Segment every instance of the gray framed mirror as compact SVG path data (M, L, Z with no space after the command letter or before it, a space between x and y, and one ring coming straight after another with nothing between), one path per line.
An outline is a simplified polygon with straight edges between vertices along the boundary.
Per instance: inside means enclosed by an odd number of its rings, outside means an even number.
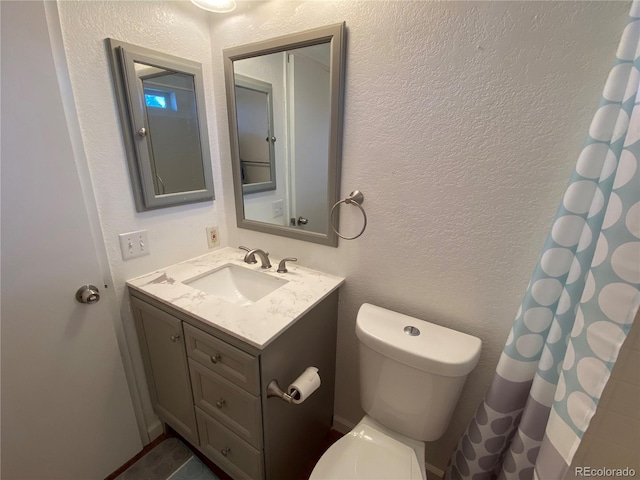
M133 192L137 211L142 211L214 199L213 183L204 102L204 94L201 65L196 62L165 54L112 39L106 39L111 65Z
M238 227L336 247L339 239L329 224L329 214L332 207L339 199L344 85L345 41L345 26L341 23L251 44L224 49L224 64L237 222ZM262 174L254 183L248 173L247 148L245 144L249 123L253 123L255 143L263 152L261 162L251 162L252 170L261 169ZM251 90L255 99L253 114L247 114L247 90ZM269 148L274 160L265 161ZM271 97L270 108L266 98Z

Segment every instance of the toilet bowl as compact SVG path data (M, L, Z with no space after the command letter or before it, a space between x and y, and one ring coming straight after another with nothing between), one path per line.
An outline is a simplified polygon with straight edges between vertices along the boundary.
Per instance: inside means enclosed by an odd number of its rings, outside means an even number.
M392 431L381 425L366 414L356 427L330 447L316 465L309 480L353 480L357 479L378 480L395 480L399 479L416 480L426 480L424 465L424 449L424 443L409 438Z
M445 433L468 373L476 366L480 354L481 342L479 338L369 304L362 304L356 319L356 334L359 340L360 380L360 391L362 406L366 414L354 429L328 449L316 465L309 480L383 480L427 480L424 464L425 441L437 440Z

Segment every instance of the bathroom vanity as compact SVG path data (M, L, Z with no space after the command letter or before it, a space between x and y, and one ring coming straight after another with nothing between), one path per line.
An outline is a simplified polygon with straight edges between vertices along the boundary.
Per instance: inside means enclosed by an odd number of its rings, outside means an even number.
M338 289L345 279L289 264L287 273L276 273L276 267L262 269L259 264L243 263L244 252L229 247L128 281L131 303L154 409L160 418L235 479L297 479L320 450L332 423L335 375L335 353ZM303 402L296 405L276 396L268 396L267 385L275 379L284 390L309 366L318 367L322 385Z

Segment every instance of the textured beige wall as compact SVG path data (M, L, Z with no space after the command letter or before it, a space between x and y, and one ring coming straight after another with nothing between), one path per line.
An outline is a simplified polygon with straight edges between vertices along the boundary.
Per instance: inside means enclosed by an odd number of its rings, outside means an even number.
M469 379L447 435L427 447L427 461L441 469L486 389L552 219L579 152L613 60L629 7L627 2L437 2L272 1L240 4L235 13L212 17L213 89L217 116L223 191L230 244L264 248L276 256L296 256L302 264L348 277L340 300L336 415L347 423L359 421L357 340L354 334L355 315L362 302L369 302L479 336L484 343L481 361ZM227 118L221 49L345 20L348 30L342 180L342 196L355 189L363 190L370 223L363 237L334 249L235 228ZM342 208L342 229L346 235L357 231L361 221L355 209Z

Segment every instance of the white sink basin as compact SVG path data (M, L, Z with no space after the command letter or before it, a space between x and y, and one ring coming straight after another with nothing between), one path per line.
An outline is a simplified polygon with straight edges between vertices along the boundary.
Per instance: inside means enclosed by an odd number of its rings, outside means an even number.
M231 303L242 305L251 305L288 282L287 280L281 279L256 271L231 264L227 264L215 270L183 282L191 287L216 296Z

